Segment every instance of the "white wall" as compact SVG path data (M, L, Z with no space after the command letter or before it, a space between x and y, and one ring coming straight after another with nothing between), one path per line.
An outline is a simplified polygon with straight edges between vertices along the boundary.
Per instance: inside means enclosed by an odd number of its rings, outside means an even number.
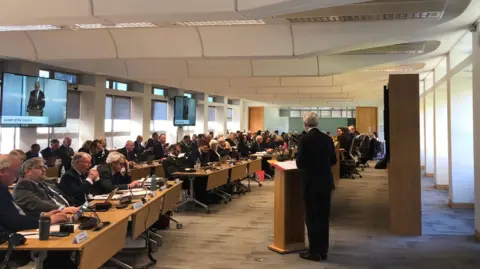
M449 184L449 171L448 132L448 123L447 90L446 84L436 89L435 90L435 141L436 145L435 147L436 151L435 172L436 184L439 185L444 185L444 186Z
M264 129L267 130L272 131L279 130L280 133L284 132L288 132L289 128L288 123L288 117L280 117L279 114L280 116L279 108L275 107L265 107L264 110Z
M426 115L425 120L426 152L426 156L425 173L430 174L434 174L435 170L435 153L434 134L435 130L434 129L434 97L433 93L429 93L429 94L425 96L425 111Z
M425 167L426 158L425 145L425 98L421 98L420 101L420 109L419 107L420 115L420 120L419 118L420 126L420 154L421 166Z

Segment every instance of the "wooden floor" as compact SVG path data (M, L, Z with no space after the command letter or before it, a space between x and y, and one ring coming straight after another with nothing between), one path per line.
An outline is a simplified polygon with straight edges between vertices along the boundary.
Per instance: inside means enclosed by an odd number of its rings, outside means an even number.
M335 268L363 269L367 268L392 269L422 268L429 269L457 268L468 269L480 269L480 244L474 241L471 230L473 218L473 211L459 212L440 205L445 200L445 193L425 193L433 191L428 180L424 179L424 214L427 219L423 229L429 234L439 234L403 238L390 235L388 231L388 200L386 171L381 171L368 168L363 174L364 178L356 180L342 180L334 195L331 225L331 245L328 263L318 263L301 260L297 254L280 255L268 250L267 245L272 241L273 231L273 190L274 182L266 182L263 187L253 186L252 192L235 200L227 205L214 205L211 214L197 213L180 213L175 216L184 224L184 229L178 230L174 228L161 232L164 237L164 246L154 255L158 259L157 268L185 269L189 268L202 269L280 269ZM141 264L146 258L142 256L136 256L136 260ZM444 228L452 225L457 227Z

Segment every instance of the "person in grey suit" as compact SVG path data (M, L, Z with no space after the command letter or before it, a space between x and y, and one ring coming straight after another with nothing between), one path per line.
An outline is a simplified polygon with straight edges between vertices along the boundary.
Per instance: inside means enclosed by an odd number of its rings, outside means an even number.
M64 213L75 213L78 209L75 207L70 207L70 202L56 186L46 180L44 161L42 158L33 158L26 161L22 164L21 171L22 178L18 182L14 190L13 195L15 203L26 213L48 212L54 210L60 210Z

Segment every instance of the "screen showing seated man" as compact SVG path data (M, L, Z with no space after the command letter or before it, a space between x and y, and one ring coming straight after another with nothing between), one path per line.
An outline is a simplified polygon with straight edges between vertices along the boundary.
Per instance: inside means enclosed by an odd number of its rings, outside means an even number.
M67 86L67 81L36 77L5 73L4 72L2 90L2 106L1 125L5 127L64 127L66 124Z

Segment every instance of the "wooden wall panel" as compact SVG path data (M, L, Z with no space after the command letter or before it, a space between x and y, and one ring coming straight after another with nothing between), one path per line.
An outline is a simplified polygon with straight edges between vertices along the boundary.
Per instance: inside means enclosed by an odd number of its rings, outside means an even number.
M413 75L390 75L389 80L390 139L390 161L388 165L388 171L390 210L390 226L392 233L405 236L419 236L422 234L421 191L420 151L419 108L419 76L415 74Z
M378 115L377 111L377 107L357 107L356 110L356 128L358 132L363 133L377 132L378 125L377 121Z
M264 107L249 107L249 130L253 132L257 132L259 130L264 130Z

